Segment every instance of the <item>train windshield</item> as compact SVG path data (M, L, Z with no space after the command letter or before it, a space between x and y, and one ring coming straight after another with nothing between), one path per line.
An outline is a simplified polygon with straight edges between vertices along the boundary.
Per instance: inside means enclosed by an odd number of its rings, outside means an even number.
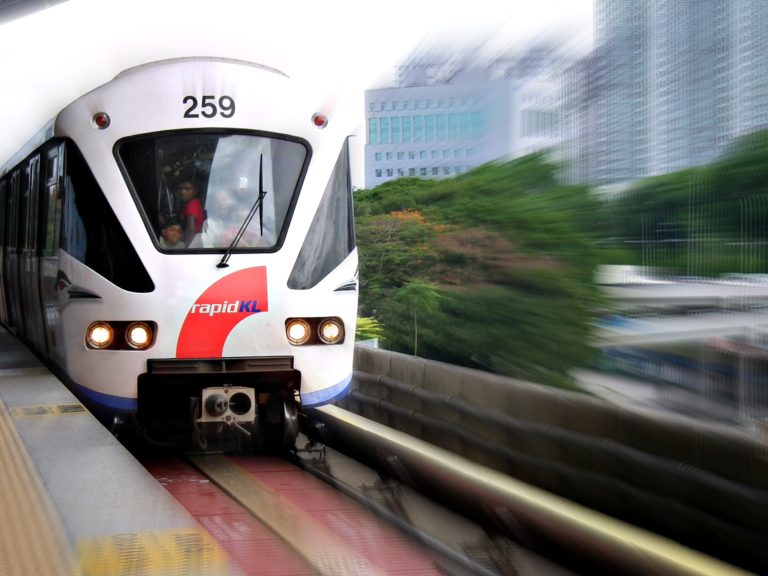
M190 131L130 138L119 143L117 152L157 245L162 251L217 251L230 249L234 245L236 250L275 250L282 240L288 217L299 189L308 157L308 148L302 141L261 135L201 132Z

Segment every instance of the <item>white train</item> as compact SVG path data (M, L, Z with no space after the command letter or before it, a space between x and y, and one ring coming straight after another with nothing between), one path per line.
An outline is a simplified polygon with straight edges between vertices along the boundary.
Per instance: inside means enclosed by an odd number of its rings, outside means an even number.
M232 431L281 448L294 444L299 407L322 405L343 394L351 381L358 282L347 140L355 125L348 106L325 109L321 99L278 70L247 62L212 58L186 58L151 63L128 70L64 108L0 170L0 321L50 365L93 412L109 423L134 422L153 439L169 441L191 434L201 446Z

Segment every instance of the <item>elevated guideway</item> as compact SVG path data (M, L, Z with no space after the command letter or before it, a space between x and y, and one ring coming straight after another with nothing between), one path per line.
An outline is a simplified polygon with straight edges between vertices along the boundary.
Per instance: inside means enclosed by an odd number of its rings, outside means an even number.
M356 383L348 405L365 418L330 407L321 411L319 435L348 442L352 450L373 459L378 472L446 501L467 517L476 514L494 530L536 552L560 550L574 561L610 568L614 574L741 574L764 561L764 551L752 545L766 523L763 447L759 440L735 430L689 425L676 419L616 410L592 398L416 358L358 347ZM244 572L230 555L233 548L248 548L237 537L241 512L233 513L231 526L210 506L195 516L161 485L173 476L162 462L156 481L27 351L5 333L0 333L0 458L0 499L5 514L0 541L0 574L261 574L252 564ZM199 480L183 469L172 482L196 502L208 505ZM202 526L209 522L226 536L218 539ZM648 527L636 529L625 520ZM252 499L250 489L240 499Z

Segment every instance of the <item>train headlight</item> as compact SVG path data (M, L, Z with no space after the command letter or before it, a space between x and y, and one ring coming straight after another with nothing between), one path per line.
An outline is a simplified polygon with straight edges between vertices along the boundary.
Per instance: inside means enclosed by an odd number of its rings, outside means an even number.
M86 340L89 346L96 349L104 349L110 346L114 338L114 332L111 326L104 322L94 322L87 328Z
M145 322L133 322L127 328L125 334L126 341L130 347L138 350L142 350L148 347L152 341L152 329Z
M292 345L299 346L305 344L309 341L311 334L310 326L308 322L302 319L290 319L286 321L286 334L289 341Z
M344 337L344 330L342 322L339 319L333 318L325 319L318 325L318 336L323 343L328 344L335 344L340 342Z

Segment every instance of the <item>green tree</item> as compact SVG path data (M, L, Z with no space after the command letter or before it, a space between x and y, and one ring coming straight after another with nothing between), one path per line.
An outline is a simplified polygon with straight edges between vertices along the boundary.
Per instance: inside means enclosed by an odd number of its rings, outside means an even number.
M597 237L594 215L600 213L600 205L585 187L564 186L557 181L558 167L546 161L544 155L534 155L511 162L489 164L452 179L433 181L404 179L355 193L361 281L361 315L376 317L383 325L388 348L449 362L565 385L572 367L584 363L590 356L588 340L592 311L598 301L592 278L597 253L591 247Z
M438 303L440 298L440 294L436 287L432 285L419 280L411 280L396 292L395 301L403 304L403 307L413 319L413 348L412 353L417 356L419 353L418 347L419 339L419 317L425 318L436 313L438 309Z

